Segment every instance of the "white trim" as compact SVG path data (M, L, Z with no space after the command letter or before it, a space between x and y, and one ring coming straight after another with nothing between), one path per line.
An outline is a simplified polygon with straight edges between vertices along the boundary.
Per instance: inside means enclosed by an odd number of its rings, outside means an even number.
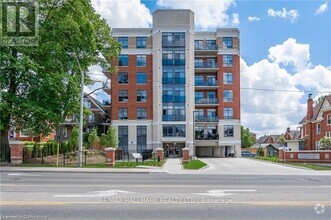
M133 49L129 48L129 50L127 47L126 49L122 49L121 54L126 55L152 55L152 49L140 48L142 49L138 48L131 48Z

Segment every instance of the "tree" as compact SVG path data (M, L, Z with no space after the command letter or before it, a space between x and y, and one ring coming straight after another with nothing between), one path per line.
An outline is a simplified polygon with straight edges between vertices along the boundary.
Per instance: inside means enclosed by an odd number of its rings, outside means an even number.
M257 155L261 157L264 157L264 149L260 146L257 151Z
M278 141L281 143L282 147L284 147L284 145L286 141L286 140L284 136L285 135L282 135L280 136Z
M243 148L247 148L251 147L254 143L253 137L251 136L249 128L244 128L242 125L241 128L241 147Z
M100 139L100 143L105 146L110 147L117 148L119 140L118 141L117 131L114 127L110 126L108 129L106 134L102 134Z
M78 149L78 141L79 131L77 127L75 126L72 130L68 143L68 145L70 145L73 151L74 151Z
M330 150L331 146L331 138L329 137L324 136L324 137L320 139L320 143L322 148L326 150Z
M0 147L0 160L9 161L9 150L8 131L13 125L17 129L30 128L35 135L46 135L56 129L58 134L62 135L61 124L69 113L77 113L79 109L80 74L77 58L82 69L86 74L88 66L99 65L113 73L115 67L108 64L120 53L120 45L113 40L110 34L110 29L106 23L94 10L89 0L39 0L39 47L0 47ZM92 82L87 79L87 83Z
M98 143L99 141L98 132L97 134L97 129L95 128L94 127L90 133L89 132L88 138L88 142L90 146L91 149L92 147L92 145Z

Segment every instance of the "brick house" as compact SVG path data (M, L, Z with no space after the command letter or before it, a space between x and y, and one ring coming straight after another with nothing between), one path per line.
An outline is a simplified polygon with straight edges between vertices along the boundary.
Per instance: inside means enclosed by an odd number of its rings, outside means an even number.
M310 93L307 103L307 115L300 121L300 125L301 137L305 137L306 139L304 150L314 150L319 149L320 143L319 144L320 139L324 137L324 136L331 137L331 95L324 96L320 102L313 107L313 100Z
M288 127L284 135L284 137L286 141L285 145L292 150L296 151L297 150L304 150L304 143L301 138L301 132L298 130L290 130L290 128Z

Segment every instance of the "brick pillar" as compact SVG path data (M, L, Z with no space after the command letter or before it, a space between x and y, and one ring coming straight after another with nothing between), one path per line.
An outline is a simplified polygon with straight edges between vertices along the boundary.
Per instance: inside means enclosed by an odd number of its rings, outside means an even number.
M279 151L279 159L281 162L285 162L284 159L284 151L285 150L281 149ZM286 159L286 154L285 157Z
M11 164L22 164L23 162L23 147L24 143L22 142L12 142L14 143L10 143L10 152Z
M163 161L164 159L164 149L162 148L157 148L155 149L157 160L159 161Z
M116 148L108 147L110 148L105 148L106 156L106 165L113 166L115 165L115 158L116 152Z
M185 162L189 162L190 161L189 148L183 148L182 150L183 154L182 161Z

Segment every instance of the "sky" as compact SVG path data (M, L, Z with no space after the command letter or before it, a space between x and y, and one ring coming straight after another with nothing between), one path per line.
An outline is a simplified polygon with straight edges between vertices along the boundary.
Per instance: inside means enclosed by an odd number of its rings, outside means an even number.
M260 136L267 134L283 134L288 126L294 130L298 128L298 122L306 115L306 105L308 94L312 93L315 99L323 95L331 94L331 19L330 0L294 0L290 1L276 0L271 1L265 0L189 0L92 0L92 4L95 9L107 22L113 28L152 27L152 12L157 9L191 9L195 16L195 31L213 31L217 28L232 27L239 28L240 32L241 80L241 124ZM91 72L96 72L100 73L100 69L90 68Z

